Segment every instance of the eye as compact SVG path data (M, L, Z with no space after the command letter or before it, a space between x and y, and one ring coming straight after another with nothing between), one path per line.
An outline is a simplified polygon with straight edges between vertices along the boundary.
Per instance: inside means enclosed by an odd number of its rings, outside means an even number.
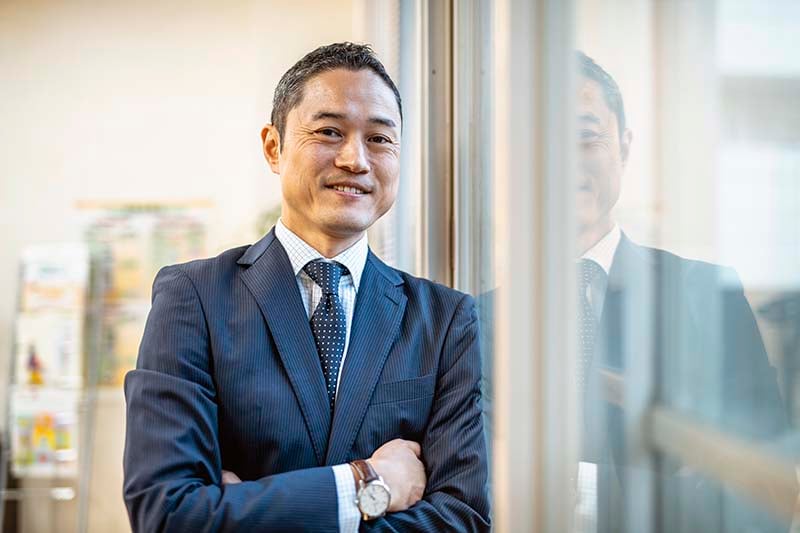
M326 137L339 137L341 136L339 132L335 129L333 128L323 128L316 131L318 132L315 133L322 135Z
M380 144L384 144L391 143L391 141L388 137L381 135L373 135L375 136L371 136L368 140L375 143Z
M599 148L604 144L602 135L592 130L581 130L578 142L581 148L585 150L593 150Z

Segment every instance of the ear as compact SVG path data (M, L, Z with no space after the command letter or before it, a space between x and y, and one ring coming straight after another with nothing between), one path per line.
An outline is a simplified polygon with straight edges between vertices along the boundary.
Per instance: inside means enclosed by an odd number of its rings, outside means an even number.
M626 128L621 137L620 144L621 157L623 166L624 168L627 164L630 151L630 147L632 142L632 131Z
M279 175L280 173L280 137L277 129L273 124L268 124L262 129L261 133L263 152L272 172Z

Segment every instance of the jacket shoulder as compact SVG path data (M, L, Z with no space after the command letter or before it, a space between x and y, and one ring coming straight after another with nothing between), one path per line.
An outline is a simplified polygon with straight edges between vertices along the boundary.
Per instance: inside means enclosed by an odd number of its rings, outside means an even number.
M474 300L471 295L437 282L424 278L415 276L401 270L392 268L392 269L402 281L405 293L409 300L415 300L419 302L423 305L429 305L433 310L438 308L444 311L448 309L452 311L462 305L466 305L470 306L474 305Z
M633 245L645 254L662 275L677 277L690 285L709 288L716 287L741 288L741 282L735 270L730 267L696 259L687 258L666 250L638 245Z

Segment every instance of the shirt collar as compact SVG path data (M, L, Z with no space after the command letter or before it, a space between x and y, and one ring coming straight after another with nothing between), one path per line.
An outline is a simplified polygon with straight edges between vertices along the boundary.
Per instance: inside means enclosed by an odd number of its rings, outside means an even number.
M276 237L286 251L293 269L294 275L297 276L302 269L308 262L318 259L329 260L284 225L280 218L275 225L275 233ZM354 286L357 293L368 254L368 239L365 231L364 236L351 246L330 260L335 261L345 266L352 277Z
M607 276L609 274L615 253L621 238L621 230L616 222L611 230L591 248L582 255L580 259L589 259L600 265Z

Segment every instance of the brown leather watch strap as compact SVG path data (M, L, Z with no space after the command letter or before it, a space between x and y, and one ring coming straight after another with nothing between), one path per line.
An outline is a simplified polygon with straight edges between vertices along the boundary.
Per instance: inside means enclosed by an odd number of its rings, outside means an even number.
M360 483L363 478L361 471L351 462L349 465L354 476L355 489L357 493L360 488Z
M350 464L357 470L365 484L375 480L380 479L377 473L367 460L356 460Z

